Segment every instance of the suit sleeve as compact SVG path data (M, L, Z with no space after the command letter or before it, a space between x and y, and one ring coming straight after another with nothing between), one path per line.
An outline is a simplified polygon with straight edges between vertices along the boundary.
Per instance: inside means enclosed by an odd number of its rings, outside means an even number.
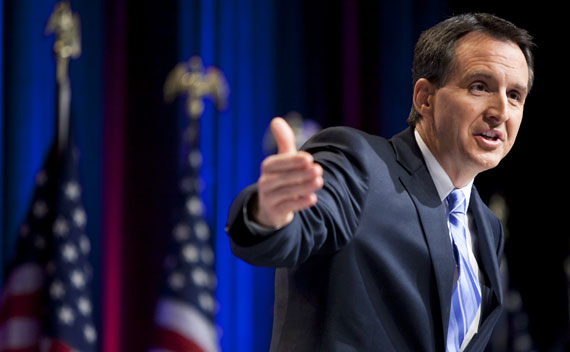
M370 153L370 147L364 138L355 130L343 128L332 128L324 131L312 138L303 148L312 154L317 162L323 167L324 185L317 193L318 200L315 206L296 213L291 223L267 236L259 236L250 232L244 221L243 210L245 200L253 196L257 190L256 185L252 185L240 193L230 208L226 230L230 238L231 249L236 256L251 264L270 267L294 266L305 261L314 255L333 253L346 245L356 233L363 207L365 203L368 186L368 172L366 168L366 160Z

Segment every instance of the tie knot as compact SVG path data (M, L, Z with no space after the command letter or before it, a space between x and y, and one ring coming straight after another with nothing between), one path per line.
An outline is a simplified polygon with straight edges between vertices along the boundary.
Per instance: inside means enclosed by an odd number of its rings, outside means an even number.
M458 213L465 214L466 210L465 196L462 191L458 189L454 189L447 197L449 213Z

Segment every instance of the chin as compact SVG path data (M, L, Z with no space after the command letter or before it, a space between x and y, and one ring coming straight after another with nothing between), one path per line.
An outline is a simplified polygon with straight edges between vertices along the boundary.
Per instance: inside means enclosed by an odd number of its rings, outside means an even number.
M478 158L475 162L480 170L479 172L485 171L494 168L499 165L500 161L502 160L502 156L485 156L487 157L482 157Z
M499 148L492 150L486 150L479 148L475 148L468 152L470 157L473 167L479 170L480 172L494 168L498 165L508 152L505 148Z

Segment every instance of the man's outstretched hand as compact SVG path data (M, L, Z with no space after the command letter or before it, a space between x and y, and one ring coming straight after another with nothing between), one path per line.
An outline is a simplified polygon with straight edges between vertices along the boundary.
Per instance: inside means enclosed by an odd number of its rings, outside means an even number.
M277 117L271 121L270 127L278 148L278 153L268 157L261 163L261 174L257 182L258 186L257 202L253 205L252 214L254 220L262 225L270 227L281 227L291 222L295 212L313 206L317 201L316 191L323 187L323 171L321 166L315 162L312 155L304 151L297 151L294 132L284 119Z

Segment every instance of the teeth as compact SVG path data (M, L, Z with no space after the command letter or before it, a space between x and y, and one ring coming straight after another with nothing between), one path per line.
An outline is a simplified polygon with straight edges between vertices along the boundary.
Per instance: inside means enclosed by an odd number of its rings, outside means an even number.
M497 135L491 131L487 131L480 133L485 137L495 139L497 139Z

